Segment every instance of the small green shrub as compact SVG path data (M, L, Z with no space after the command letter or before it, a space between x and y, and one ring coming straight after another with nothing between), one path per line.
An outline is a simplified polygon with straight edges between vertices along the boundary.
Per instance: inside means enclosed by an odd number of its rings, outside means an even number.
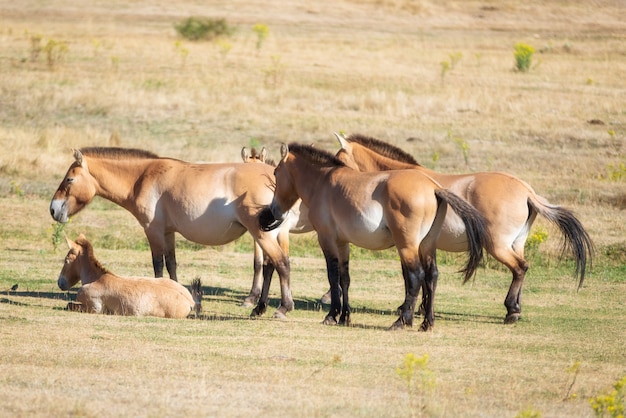
M521 72L526 72L530 69L532 62L532 57L535 51L533 47L527 44L519 42L515 45L514 50L514 54L516 62L516 69Z
M233 30L223 18L218 19L214 19L199 17L190 17L179 23L174 25L175 28L178 34L184 38L192 41L205 40L210 40L222 36L228 36L232 34Z

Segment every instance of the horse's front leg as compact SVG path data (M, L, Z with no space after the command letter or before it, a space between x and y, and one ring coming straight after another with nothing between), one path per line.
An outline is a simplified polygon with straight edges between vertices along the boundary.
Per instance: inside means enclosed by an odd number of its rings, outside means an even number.
M326 316L322 323L326 325L337 325L337 316L340 314L342 306L339 274L339 261L337 256L331 252L323 249L327 267L327 274L330 287L331 300L331 304L329 312Z
M149 245L151 250L154 273L155 278L159 278L163 277L164 270L165 266L165 239L163 233L152 228L145 228L144 231L148 240Z
M271 280L272 266L275 268L279 275L281 291L281 303L273 317L284 318L286 313L295 309L290 287L290 265L288 257L281 248L275 235L266 232L258 231L260 235L258 241L264 253L269 259L271 266L264 267L264 282L259 305L267 303L269 288L269 284ZM261 310L254 308L259 312Z
M242 307L252 307L258 300L261 294L262 282L264 279L264 274L263 269L265 268L264 261L264 257L263 252L259 244L254 240L254 254L253 271L254 269L252 286L249 294L242 303ZM273 265L272 267L272 273L273 271Z
M271 261L268 257L264 257L262 268L262 274L263 278L262 287L258 301L256 307L252 311L250 316L253 318L258 316L262 316L266 312L269 301L269 291L271 283L273 273L275 268Z

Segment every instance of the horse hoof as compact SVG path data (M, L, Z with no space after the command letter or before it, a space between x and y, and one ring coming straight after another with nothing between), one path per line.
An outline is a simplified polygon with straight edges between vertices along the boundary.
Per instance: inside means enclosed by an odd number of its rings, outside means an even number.
M513 324L520 320L521 318L521 314L517 313L513 313L506 316L504 320L504 324Z
M346 326L346 327L350 327L351 325L351 321L348 317L348 319L342 319L339 321L339 325Z
M256 318L262 316L265 312L266 309L265 308L261 308L258 306L252 310L250 316L250 318Z
M331 316L327 316L323 321L322 324L325 325L337 325L337 322L335 318Z
M254 303L251 302L247 300L244 300L240 306L246 308L250 308L254 306Z
M282 320L286 320L287 318L287 316L282 312L278 310L273 314L273 318Z
M395 322L390 326L389 331L399 331L404 329L405 328L405 324L401 321L399 320Z
M423 332L432 331L433 327L434 326L426 321L424 321L420 326L419 331Z

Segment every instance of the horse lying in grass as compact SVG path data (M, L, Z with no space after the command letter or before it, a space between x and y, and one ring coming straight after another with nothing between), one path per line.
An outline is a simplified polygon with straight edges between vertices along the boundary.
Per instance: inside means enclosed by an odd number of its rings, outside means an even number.
M309 209L309 219L318 234L318 240L325 257L331 293L331 308L323 323L350 325L349 287L350 283L349 266L350 243L372 250L381 250L395 246L399 253L405 286L405 301L399 308L400 314L391 329L412 326L415 306L419 290L423 289L425 305L425 318L419 330L429 330L434 324L434 298L438 273L436 263L436 246L448 206L461 218L466 234L466 245L469 249L469 257L464 272L466 281L473 275L482 257L482 248L487 245L486 227L481 215L461 198L442 188L430 178L414 170L365 173L349 168L330 153L309 146L290 144L281 148L281 160L275 170L274 197L269 207L260 213L259 222L264 229L276 228L282 222L290 208L300 199Z
M579 288L583 285L587 264L591 264L593 245L591 239L581 223L570 210L550 203L544 198L536 194L530 185L511 175L499 172L484 172L464 174L441 174L419 165L412 156L400 149L382 141L357 134L345 138L336 134L342 148L337 154L338 158L348 165L363 172L409 169L425 174L473 205L486 219L490 244L486 249L494 258L508 267L512 273L513 279L504 303L507 313L504 323L513 323L520 319L522 287L526 272L529 267L524 257L524 248L526 240L537 215L541 215L558 227L563 235L563 251L568 249L575 262L575 275L579 277ZM443 226L441 235L437 243L437 248L445 251L458 252L467 250L464 227L454 213L448 213Z
M80 281L81 286L77 294L77 303L71 302L67 305L69 310L91 313L100 313L133 316L151 316L169 318L186 318L191 312L195 312L196 316L200 314L202 294L200 279L195 279L191 285L191 292L177 282L169 279L159 278L129 278L121 277L109 271L96 259L91 243L81 234L74 242L66 238L69 249L62 269L58 279L58 285L61 290L67 291Z
M274 315L281 318L294 307L290 286L290 271L288 255L289 224L270 232L259 229L257 217L260 210L271 202L273 193L268 186L273 183L273 167L266 164L227 163L195 164L169 158L161 158L149 151L118 148L90 147L74 151L74 160L53 196L50 205L51 216L58 222L64 222L84 208L97 195L129 210L143 228L150 246L155 277L163 277L164 265L172 280L177 280L175 245L176 231L190 241L205 245L222 245L234 241L248 231L255 241L254 275L252 288L245 302L250 305L259 300L252 316L264 314L268 300L258 299L262 292L263 275L271 275L275 268L280 278L281 302Z

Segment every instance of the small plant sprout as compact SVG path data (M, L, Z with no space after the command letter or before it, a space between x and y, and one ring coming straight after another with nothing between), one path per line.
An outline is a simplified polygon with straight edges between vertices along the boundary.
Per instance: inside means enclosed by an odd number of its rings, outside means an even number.
M572 389L575 383L580 370L581 363L580 361L576 361L569 367L566 370L567 373L572 376L571 381L567 387L563 401L574 399L578 396L574 393L572 393Z
M463 139L459 137L455 137L454 141L461 150L466 165L469 169L469 144Z
M450 61L450 65L451 69L454 69L461 59L463 55L461 52L457 52L449 54Z
M432 155L431 156L433 170L435 168L440 158L440 153L437 151L433 151Z
M533 47L525 43L519 42L514 47L514 55L516 63L516 69L520 72L525 72L529 71L532 63L532 57L535 51Z
M271 61L270 65L262 70L264 74L264 82L266 86L274 88L278 87L282 83L282 79L285 71L284 66L281 61L281 55L273 55L270 57Z
M600 417L623 418L625 413L624 403L626 395L626 375L613 385L613 390L607 393L599 395L589 400L591 406L594 412L596 417Z
M113 70L117 72L119 68L119 61L120 61L118 56L112 56L110 57L111 63L111 67L112 65Z
M177 40L174 44L175 48L179 55L181 59L181 68L185 68L186 60L190 52L189 49L182 45L182 42Z
M67 223L56 222L56 223L52 224L52 231L51 242L55 253L64 240L65 236L65 228Z
M68 47L66 43L62 41L58 41L50 39L43 48L46 55L46 59L49 70L53 70L57 64L61 62L65 57L68 51Z
M441 68L440 77L441 75L441 81L443 85L443 83L446 75L451 69L451 65L449 61L442 61L440 64Z
M418 358L412 353L408 353L404 358L403 365L395 370L397 374L406 384L409 400L409 404L412 416L418 416L422 415L427 406L429 397L435 386L435 375L430 369L428 364L429 360L429 356L427 353Z
M260 23L258 23L253 26L252 30L257 35L256 49L259 50L261 49L263 43L269 34L269 29L267 25Z
M20 184L21 183L19 183L15 181L11 181L10 186L10 190L11 194L16 195L14 196L22 197L24 196L24 192Z
M31 62L35 62L37 61L42 50L41 42L42 40L42 36L37 34L34 34L30 36L30 60Z
M528 407L518 413L515 417L516 418L541 418L541 412L536 410L531 407Z
M228 54L231 50L233 46L230 42L228 42L225 40L218 40L216 43L219 49L219 53L223 62L226 58Z

